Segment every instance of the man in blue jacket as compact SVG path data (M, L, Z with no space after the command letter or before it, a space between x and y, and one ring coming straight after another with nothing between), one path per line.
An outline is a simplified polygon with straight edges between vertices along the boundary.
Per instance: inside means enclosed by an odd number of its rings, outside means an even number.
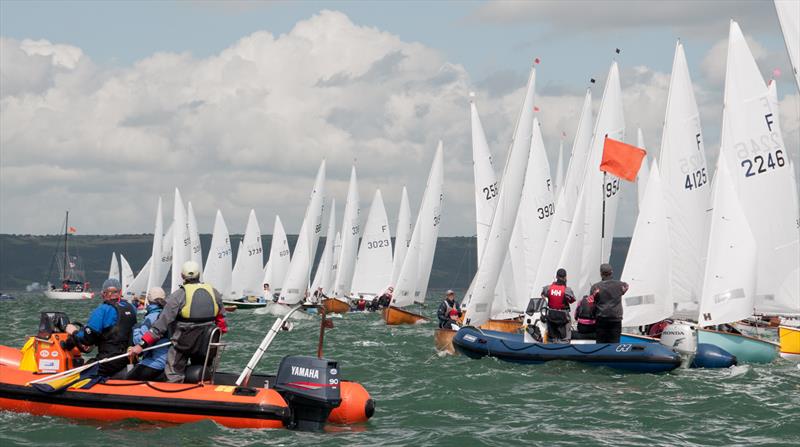
M126 379L130 380L147 381L166 381L166 377L164 373L169 346L165 346L157 349L146 352L138 364L127 374ZM148 302L144 321L133 330L133 345L141 343L143 334L148 331L159 317L166 303L166 298L165 291L160 287L153 287L147 292ZM160 344L162 340L165 341L169 338L165 337L155 343Z
M126 352L132 341L132 331L136 321L136 309L129 303L121 299L122 293L120 281L114 278L109 278L102 285L102 295L103 303L93 310L86 325L80 329L71 324L67 326L67 332L70 336L67 345L74 346L78 344L86 346L97 346L98 353L95 359L99 360L116 356ZM128 363L128 359L124 357L116 360L104 363L99 366L99 375L110 377L124 369Z

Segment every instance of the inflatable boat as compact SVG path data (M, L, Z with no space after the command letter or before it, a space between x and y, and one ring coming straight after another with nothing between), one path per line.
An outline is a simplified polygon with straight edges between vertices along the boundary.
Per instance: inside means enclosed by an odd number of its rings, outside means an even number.
M494 357L504 361L525 364L539 364L555 360L571 361L612 368L631 372L654 373L671 371L681 365L681 358L677 353L666 347L659 344L631 343L605 343L559 344L529 343L524 340L524 335L479 329L468 325L460 329L452 339L456 350L465 355L475 359L487 356Z
M691 368L727 368L738 365L738 358L718 346L706 343L698 343L695 348L691 353L687 353L691 358L687 366ZM658 338L641 335L622 333L620 343L659 343L668 346L676 347L674 341L666 340L663 342ZM680 338L681 342L690 338Z
M374 414L374 403L365 389L358 383L342 380L338 362L318 356L287 356L282 359L276 375L253 374L252 369L261 357L255 355L242 374L211 372L200 364L187 367L185 383L171 383L100 378L94 373L99 363L86 362L85 366L77 348L68 349L62 342L68 337L62 330L68 321L62 313L43 313L39 333L30 339L22 350L0 345L0 410L71 418L110 421L133 419L174 423L186 423L209 419L230 428L286 428L302 430L322 430L326 423L351 424L367 421ZM278 319L270 333L273 337L283 321ZM270 344L262 342L261 353Z

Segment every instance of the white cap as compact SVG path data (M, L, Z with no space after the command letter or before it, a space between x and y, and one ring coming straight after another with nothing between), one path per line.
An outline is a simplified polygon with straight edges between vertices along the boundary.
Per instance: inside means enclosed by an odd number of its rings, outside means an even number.
M198 279L200 274L200 267L198 263L194 261L188 261L183 264L181 274L184 279Z

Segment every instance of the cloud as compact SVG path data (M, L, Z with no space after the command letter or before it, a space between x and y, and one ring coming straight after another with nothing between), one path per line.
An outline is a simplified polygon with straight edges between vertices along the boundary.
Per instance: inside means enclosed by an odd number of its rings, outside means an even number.
M586 0L559 1L553 0L524 1L510 0L492 0L476 8L468 18L469 21L500 25L514 25L539 24L551 32L570 33L618 32L624 30L646 30L657 27L666 27L674 29L678 35L712 36L725 29L730 18L746 19L748 28L760 30L769 30L777 26L772 5L761 1L715 0L703 0L668 2L657 0L638 1L616 0L601 2Z
M499 173L502 169L521 103L527 74L501 71L478 80L436 50L369 26L356 25L342 12L321 11L280 36L262 30L245 36L218 53L201 59L188 53L159 52L122 68L97 65L79 48L61 43L0 38L0 232L11 233L57 233L63 209L71 209L71 218L82 233L136 233L152 231L156 196L164 196L166 210L170 210L172 189L177 186L194 205L201 231L210 233L216 208L223 210L230 232L243 232L249 210L255 208L265 234L270 232L275 213L280 214L288 233L298 232L316 170L322 158L328 159L327 196L336 197L339 217L344 206L351 163L356 162L364 217L375 188L381 187L393 227L402 186L407 184L414 213L418 207L438 139L445 141L445 197L442 235L475 234L468 91L477 91L477 103ZM670 75L643 65L622 66L623 93L630 142L635 138L635 127L642 126L651 154L657 155ZM561 131L566 132L565 150L570 151L585 88L551 82L537 87L536 103L551 166L555 166ZM721 90L705 79L721 68L713 46L703 67L691 67L710 161L717 149L721 117ZM786 95L780 109L787 146L798 144L797 95ZM629 234L635 220L635 189L624 192L617 234ZM599 105L604 78L594 88L595 110Z

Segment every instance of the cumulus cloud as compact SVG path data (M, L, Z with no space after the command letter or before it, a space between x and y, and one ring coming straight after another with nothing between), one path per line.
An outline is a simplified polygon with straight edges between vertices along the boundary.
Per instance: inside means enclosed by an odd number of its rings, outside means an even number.
M445 141L445 194L443 235L475 234L468 91L476 90L479 110L499 172L502 168L522 100L526 74L507 72L473 80L462 66L453 63L436 50L369 26L356 25L342 12L322 11L279 36L262 30L246 36L213 56L199 58L187 53L156 53L125 67L96 66L81 49L66 44L0 38L0 231L8 233L56 233L64 209L71 209L71 219L82 233L150 232L157 195L163 195L169 211L173 187L180 187L185 200L192 200L202 232L210 232L216 208L221 208L232 233L243 231L250 207L256 210L264 233L270 233L274 214L279 213L289 233L298 232L317 166L324 157L328 163L327 196L336 198L340 216L352 162L357 165L364 217L375 188L381 187L392 225L396 216L401 187L407 184L413 209L417 209L438 139ZM635 127L642 126L651 153L657 154L670 74L634 65L622 68L622 80L629 141L635 139ZM567 133L566 150L570 148L584 94L583 88L552 83L539 85L536 103L552 167L562 131ZM702 83L695 87L709 152L718 150L713 136L720 123L721 93ZM629 234L635 219L635 189L630 187L623 199L617 234ZM797 115L788 101L798 102L795 94L781 104L787 144L797 144ZM595 109L599 106L603 78L594 90ZM707 68L691 67L693 75Z

